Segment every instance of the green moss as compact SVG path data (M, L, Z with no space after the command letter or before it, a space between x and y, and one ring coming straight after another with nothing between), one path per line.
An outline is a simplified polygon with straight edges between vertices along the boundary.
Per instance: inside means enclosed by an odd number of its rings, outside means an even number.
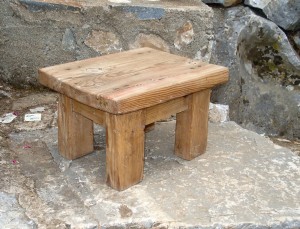
M280 47L279 48L279 44L280 43L276 42L272 44L273 49L277 51L279 51Z
M274 71L278 68L277 67L274 63L275 62L269 62L267 63L269 70Z
M258 76L265 82L275 82L283 86L294 85L299 82L294 79L290 76L295 75L294 71L287 66L284 62L281 56L278 54L280 47L278 42L274 42L269 45L265 45L261 44L251 48L248 53L248 57L250 61L252 61L254 69L256 70Z

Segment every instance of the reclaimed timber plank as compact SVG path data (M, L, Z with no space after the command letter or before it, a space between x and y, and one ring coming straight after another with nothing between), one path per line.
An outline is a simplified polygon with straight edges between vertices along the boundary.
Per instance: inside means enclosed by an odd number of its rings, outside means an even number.
M123 190L139 182L143 179L144 157L144 130L145 126L144 119L144 111L137 111L126 114L116 115L107 113L106 118L106 181L109 186L117 190Z
M173 114L175 114L183 111L187 109L189 107L188 106L184 97L182 97L167 102L150 107L145 109L146 119L145 123L147 125L159 120L168 118L169 117Z
M196 157L204 153L206 149L207 144L208 126L208 114L211 90L207 89L187 96L188 109L184 111L177 114L176 117L175 143L175 154L180 157L186 160L191 160Z
M93 122L85 117L73 111L73 100L63 95L59 95L58 114L58 146L60 154L66 158L72 160L80 157L92 152L94 148L93 147Z
M39 71L39 81L43 84L80 102L92 107L116 114L131 112L161 103L196 92L197 91L212 87L225 82L228 80L228 69L224 67L192 60L149 48L143 48L136 50L114 54L72 63L45 68Z
M99 110L76 101L74 101L73 108L73 109L76 113L80 114L85 117L91 120L96 123L105 127L106 116L106 112Z

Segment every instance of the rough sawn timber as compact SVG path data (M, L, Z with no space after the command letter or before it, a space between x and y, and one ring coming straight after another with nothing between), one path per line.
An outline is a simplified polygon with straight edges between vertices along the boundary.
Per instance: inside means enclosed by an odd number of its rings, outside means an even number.
M97 57L85 60L77 61L56 66L43 68L39 70L39 82L86 105L111 113L116 114L131 112L158 104L202 90L206 89L225 82L228 80L228 69L221 66L209 64L149 48L141 48L120 53Z

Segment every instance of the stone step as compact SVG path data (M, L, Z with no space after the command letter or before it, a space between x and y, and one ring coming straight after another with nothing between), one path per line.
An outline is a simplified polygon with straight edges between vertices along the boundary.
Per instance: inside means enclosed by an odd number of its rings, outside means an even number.
M274 144L265 137L244 129L232 121L220 124L210 123L207 152L192 161L184 161L173 154L175 121L157 124L155 130L147 133L145 157L145 176L142 182L123 192L118 192L108 187L105 183L105 147L89 155L73 161L68 161L59 156L57 149L57 128L15 133L10 136L10 151L1 147L1 174L0 199L1 205L0 224L1 228L116 228L230 228L300 228L299 194L300 186L300 157L289 150ZM99 135L98 141L105 145L105 129L98 129ZM24 143L32 147L24 149ZM17 162L11 163L12 158Z

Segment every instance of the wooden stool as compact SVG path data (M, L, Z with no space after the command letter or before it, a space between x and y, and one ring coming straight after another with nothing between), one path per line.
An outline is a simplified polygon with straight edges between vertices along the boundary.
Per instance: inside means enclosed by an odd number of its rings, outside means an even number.
M191 60L187 58L148 48L133 50L44 68L39 70L39 82L44 85L60 93L58 115L58 145L60 154L68 159L75 159L93 151L93 122L106 127L106 174L107 184L118 190L123 190L141 181L143 177L144 157L144 130L145 126L161 119L168 117L172 114L176 114L175 154L184 159L190 160L205 152L207 143L208 121L208 112L211 87L228 81L228 69L224 67Z

